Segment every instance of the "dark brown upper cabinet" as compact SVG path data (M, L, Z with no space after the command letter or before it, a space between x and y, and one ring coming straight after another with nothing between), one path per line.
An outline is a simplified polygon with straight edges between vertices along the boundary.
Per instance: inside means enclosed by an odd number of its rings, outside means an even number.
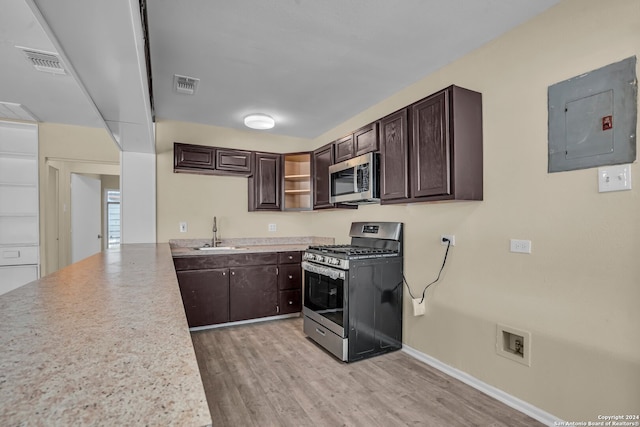
M409 198L410 194L409 190L409 158L408 109L405 108L384 118L379 121L380 135L380 194L381 200L401 200Z
M281 190L282 182L282 155L273 153L266 153L256 152L254 155L254 174L248 179L248 211L278 211L282 209L282 194Z
M313 191L313 209L323 209L336 207L331 203L329 201L330 195L329 168L334 162L334 144L330 143L315 150L312 154L312 172L314 180Z
M247 176L252 173L252 157L250 151L230 149L199 145L178 143L174 143L174 173L183 172L201 174L234 175Z
M355 152L354 149L354 134L349 135L339 139L334 142L335 157L334 159L335 163L347 160L353 157Z
M483 200L482 109L482 101L480 93L455 86L451 86L380 120L381 172L381 203L393 203L447 200Z
M358 156L366 153L378 151L378 127L377 123L372 123L358 130L353 134L354 146L354 156Z
M190 171L194 170L211 171L215 170L215 151L214 147L194 145L188 144L174 143L174 171Z
M353 133L337 140L334 143L335 157L334 162L338 163L369 152L373 152L378 150L378 140L377 123L373 123L359 129Z
M217 148L216 151L216 169L218 170L235 172L246 173L248 174L252 172L252 157L250 151L236 150Z

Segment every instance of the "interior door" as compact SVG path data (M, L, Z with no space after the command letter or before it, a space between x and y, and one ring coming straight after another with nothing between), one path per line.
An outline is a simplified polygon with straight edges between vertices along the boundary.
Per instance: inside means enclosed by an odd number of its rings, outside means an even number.
M84 175L76 174L71 174L71 241L72 263L76 262L101 251L101 180Z

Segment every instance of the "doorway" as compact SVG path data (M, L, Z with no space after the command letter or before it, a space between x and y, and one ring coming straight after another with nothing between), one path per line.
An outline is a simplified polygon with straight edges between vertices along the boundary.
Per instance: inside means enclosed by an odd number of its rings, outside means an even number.
M72 217L72 192L71 185L72 175L87 176L100 180L100 186L97 192L98 207L92 215L97 217L98 226L93 232L76 232L76 238L83 235L94 240L100 235L98 253L108 247L107 239L101 237L107 235L105 225L107 221L106 207L107 203L103 195L106 189L110 189L120 191L120 165L112 163L77 161L71 161L64 159L46 158L47 172L44 176L47 182L42 186L48 190L44 199L45 207L45 218L41 225L45 228L40 237L44 239L45 250L44 255L45 259L41 260L43 275L51 273L72 263L74 257L72 253L72 229L74 221ZM82 218L83 214L77 214L75 219Z

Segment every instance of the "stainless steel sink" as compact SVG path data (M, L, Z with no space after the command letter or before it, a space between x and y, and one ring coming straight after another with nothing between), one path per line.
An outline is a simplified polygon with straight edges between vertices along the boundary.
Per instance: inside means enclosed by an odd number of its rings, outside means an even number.
M219 246L213 247L209 246L205 246L205 247L194 248L194 249L204 251L214 251L235 250L245 250L248 248L244 247L226 246Z

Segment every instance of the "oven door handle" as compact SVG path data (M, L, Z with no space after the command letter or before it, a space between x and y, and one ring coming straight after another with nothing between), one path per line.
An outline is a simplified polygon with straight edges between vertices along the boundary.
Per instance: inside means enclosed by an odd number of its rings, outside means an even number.
M339 279L344 280L346 276L345 271L323 266L318 265L311 263L307 261L303 261L301 264L302 269L310 272L329 277L334 280Z

